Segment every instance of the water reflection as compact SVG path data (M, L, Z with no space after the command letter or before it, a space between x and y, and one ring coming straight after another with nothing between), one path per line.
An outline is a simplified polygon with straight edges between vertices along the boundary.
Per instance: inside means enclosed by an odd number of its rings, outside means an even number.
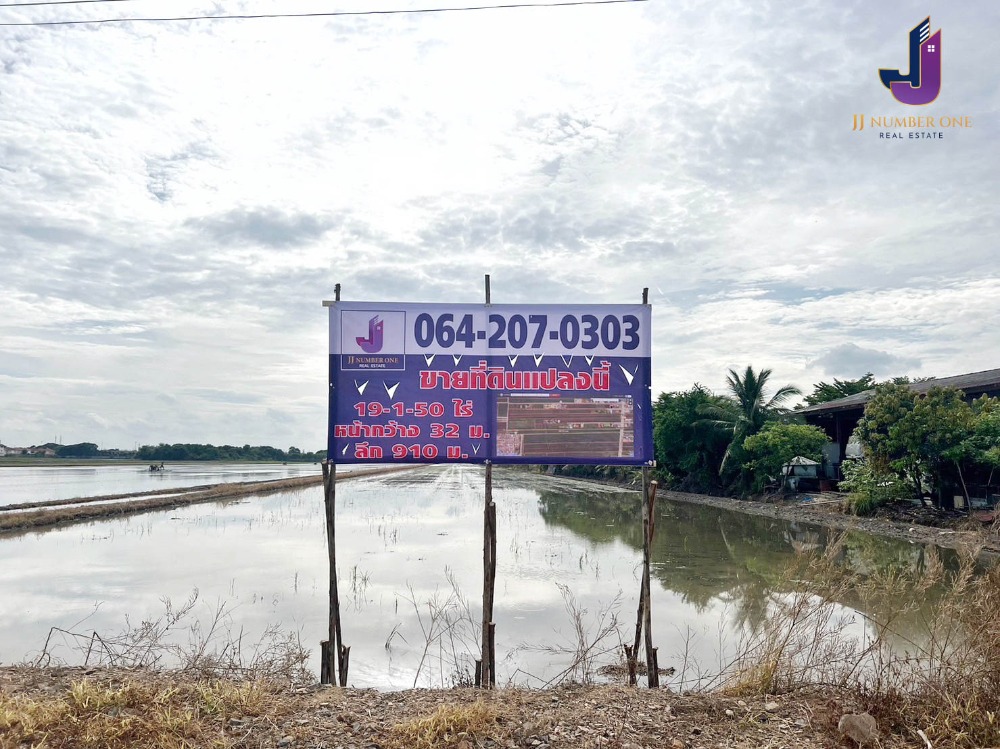
M271 624L296 633L315 656L326 629L328 581L322 489L313 489L181 508L0 539L0 662L16 662L40 647L50 626L109 633L162 613L161 596L180 603L196 588L201 598L195 611L204 618L226 605L225 627L248 644ZM471 467L428 467L409 472L349 481L338 486L338 556L345 643L352 647L351 684L386 688L445 685L472 672L477 643L482 575L483 470ZM496 598L498 681L541 685L565 670L577 641L567 593L590 636L615 612L621 620L622 638L631 638L641 562L638 494L512 470L496 470L494 489L498 510L498 576ZM654 551L653 630L662 666L695 660L706 673L726 660L738 633L763 621L773 597L783 592L785 566L798 553L830 543L825 530L688 504L660 502ZM843 546L842 563L859 570L923 564L921 548L857 535ZM64 641L54 654L68 661L80 656ZM844 605L859 609L860 601L843 600ZM605 644L620 652L616 637Z
M727 628L732 632L758 629L769 614L775 596L792 590L789 568L794 556L822 551L838 539L842 541L834 561L846 570L865 576L920 575L927 567L931 553L953 570L959 565L956 552L858 532L841 532L810 524L746 514L703 505L660 499L657 508L656 532L652 552L652 573L666 591L676 593L682 602L703 613L715 609L721 601L731 605ZM641 552L640 500L637 492L606 498L595 503L578 494L543 490L539 492L539 509L546 522L570 529L597 542L620 541ZM882 621L892 618L898 633L906 638L919 637L928 610L941 594L934 588L923 593L922 605L916 611L903 611L900 605L901 590L874 591L863 597L859 591L847 591L838 602L865 615L868 619Z

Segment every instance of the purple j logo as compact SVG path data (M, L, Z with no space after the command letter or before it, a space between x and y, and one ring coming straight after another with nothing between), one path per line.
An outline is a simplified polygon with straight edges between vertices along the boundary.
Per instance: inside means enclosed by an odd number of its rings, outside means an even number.
M909 72L904 75L897 69L879 69L879 76L884 86L890 90L894 98L901 103L909 105L922 105L929 104L937 98L941 85L941 29L931 35L930 30L930 21L929 17L909 32Z
M377 314L369 320L368 329L368 337L356 337L356 341L363 351L367 353L372 354L379 352L382 348L383 344L383 329L384 323Z

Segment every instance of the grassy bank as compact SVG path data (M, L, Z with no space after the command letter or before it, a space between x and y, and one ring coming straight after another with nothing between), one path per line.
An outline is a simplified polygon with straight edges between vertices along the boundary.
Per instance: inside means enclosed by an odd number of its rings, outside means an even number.
M830 695L769 700L746 700L709 695L679 696L664 690L640 690L617 686L587 687L568 685L545 691L503 689L490 692L469 689L381 692L316 686L298 687L263 679L242 682L146 672L125 673L99 671L0 669L0 748L5 749L31 745L63 749L75 748L139 749L195 747L377 747L381 749L431 749L437 747L539 747L585 749L716 746L799 747L832 746L839 704L831 704Z

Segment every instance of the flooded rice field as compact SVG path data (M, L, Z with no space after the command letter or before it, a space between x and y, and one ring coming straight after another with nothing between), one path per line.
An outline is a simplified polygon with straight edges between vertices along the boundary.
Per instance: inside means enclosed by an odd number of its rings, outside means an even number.
M181 640L202 634L217 620L212 643L239 642L246 658L269 626L295 635L314 657L310 667L318 673L319 642L327 636L328 568L322 488L204 504L0 537L0 663L36 659L54 626L47 653L56 661L82 663L88 645L65 632L109 638L162 617L168 599L174 609L196 594L196 604L171 636ZM387 689L449 685L470 680L478 647L481 604L484 473L481 467L440 466L343 482L337 489L337 546L344 640L351 648L350 684ZM620 662L621 642L632 639L642 559L638 493L516 470L493 472L499 537L495 612L498 682L540 686L576 673L582 646L589 669ZM678 669L666 684L692 683L722 669L745 630L761 624L774 600L785 593L786 567L798 554L823 547L830 539L824 529L692 504L659 501L653 554L653 634L661 666ZM857 571L916 567L924 563L922 546L857 534L848 536L841 561ZM254 468L206 464L191 470L194 483L259 480ZM93 494L122 490L115 468L94 467ZM10 473L0 473L0 495L30 501L51 497L27 496L27 480L8 486ZM865 633L864 621L844 600L843 611L860 637ZM318 465L273 467L273 471L318 471Z
M320 474L320 465L315 463L209 463L203 462L171 463L167 462L162 470L150 471L148 465L140 463L128 463L120 465L86 465L0 466L0 506L42 501L105 495L130 494L158 490L235 482L275 480Z

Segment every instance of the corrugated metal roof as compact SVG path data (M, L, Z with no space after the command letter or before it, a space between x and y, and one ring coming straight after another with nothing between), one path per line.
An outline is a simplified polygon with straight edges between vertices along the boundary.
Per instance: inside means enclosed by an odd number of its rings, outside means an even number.
M935 378L921 382L908 384L910 388L917 392L925 392L934 387L954 387L974 394L991 390L1000 390L1000 368L942 378ZM795 411L800 414L817 414L862 408L874 393L873 389L842 398L808 407Z
M860 393L819 404L806 407L793 412L799 414L816 414L835 411L847 410L853 408L862 408L867 401L874 394L874 390L867 390Z
M821 465L821 463L803 456L796 456L787 462L785 465Z

